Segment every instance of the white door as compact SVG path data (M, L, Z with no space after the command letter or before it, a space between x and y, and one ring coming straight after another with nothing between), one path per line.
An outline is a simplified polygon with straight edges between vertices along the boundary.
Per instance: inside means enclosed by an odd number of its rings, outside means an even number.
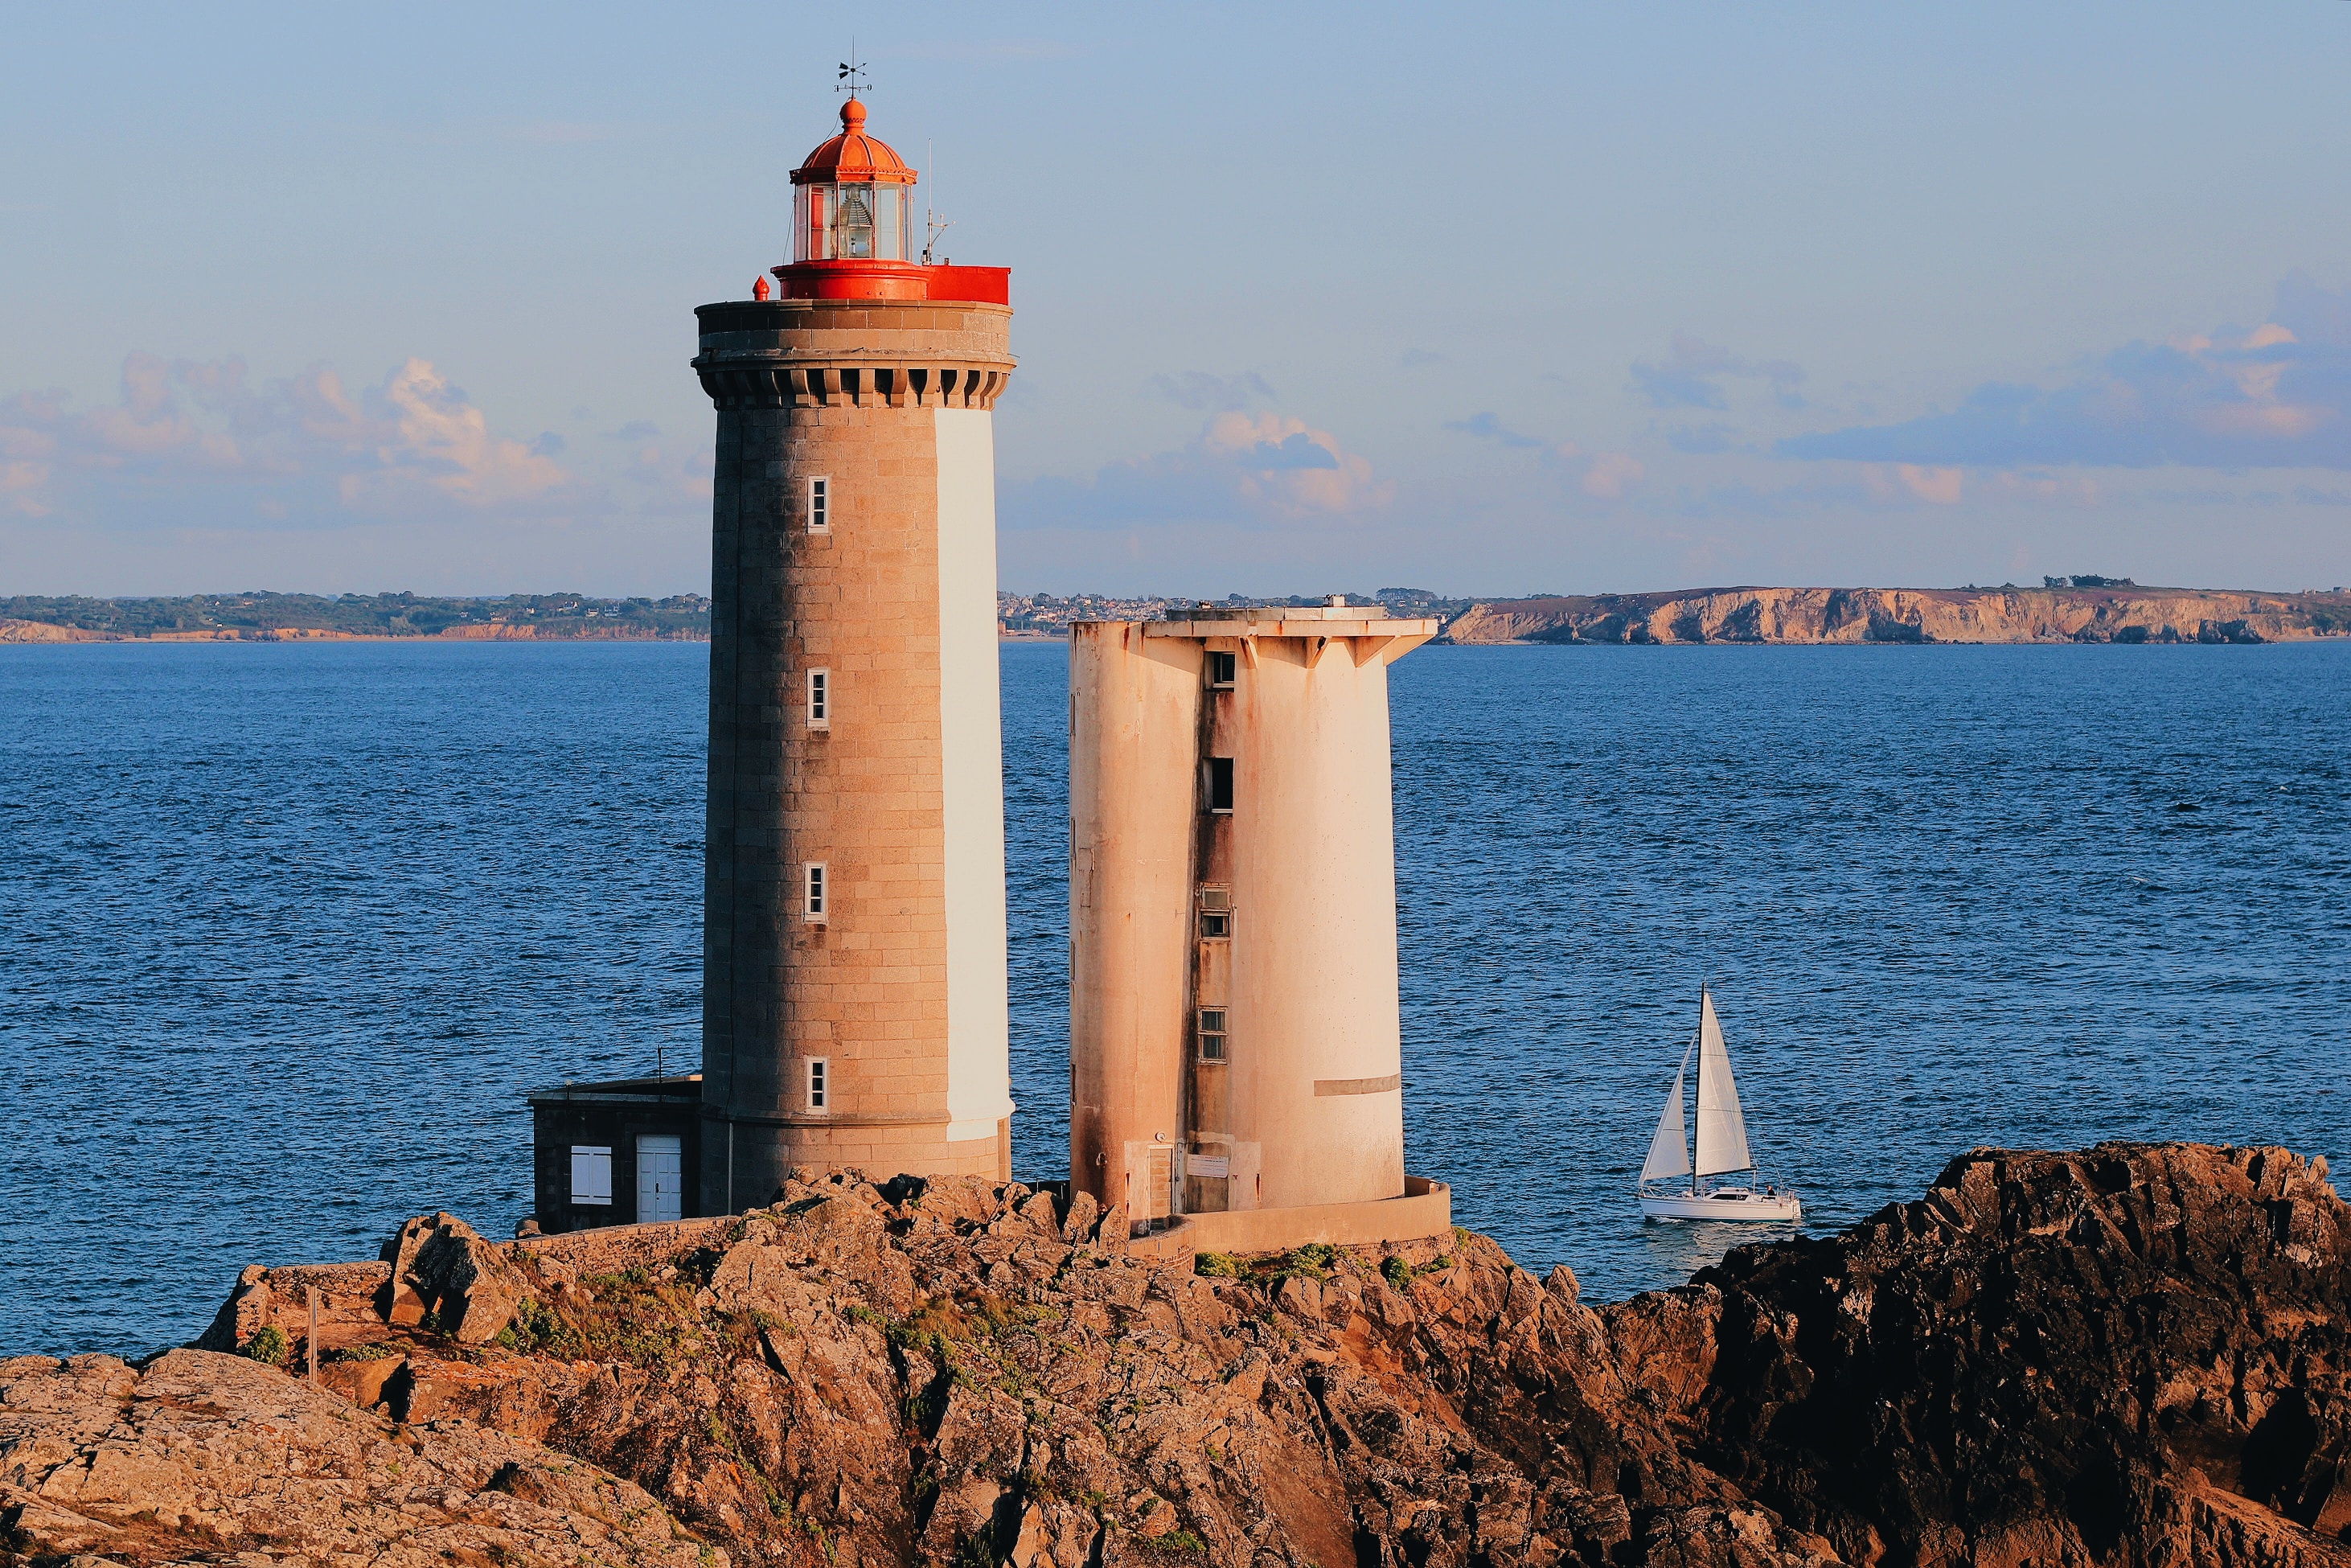
M678 1135L640 1135L636 1141L638 1184L637 1218L638 1222L672 1221L682 1218L682 1146Z

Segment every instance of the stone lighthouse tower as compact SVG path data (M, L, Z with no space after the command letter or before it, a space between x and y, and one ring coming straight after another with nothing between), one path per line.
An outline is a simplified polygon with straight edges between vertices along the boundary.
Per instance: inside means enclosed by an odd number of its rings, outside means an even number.
M866 107L852 97L841 110L841 129L791 173L790 260L758 280L755 300L702 306L696 372L716 408L705 893L700 1212L714 1215L767 1200L789 1166L859 1166L878 1173L1009 1175L1005 864L998 674L991 409L1011 370L1006 269L925 265L914 235L914 171L865 129Z

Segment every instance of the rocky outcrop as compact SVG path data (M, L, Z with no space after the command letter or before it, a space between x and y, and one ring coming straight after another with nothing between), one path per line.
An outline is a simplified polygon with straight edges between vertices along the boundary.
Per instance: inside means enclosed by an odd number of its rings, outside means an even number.
M1840 1237L1740 1250L1688 1289L1636 1299L1606 1312L1623 1365L1689 1454L1798 1528L1824 1535L1848 1562L1961 1563L1992 1568L2046 1563L2344 1563L2351 1554L2351 1219L2316 1163L2277 1150L2109 1145L2079 1155L1980 1150L1953 1163L1922 1200L1888 1208Z
M413 1328L431 1322L436 1331L465 1345L486 1344L509 1325L529 1289L505 1250L483 1240L467 1225L444 1212L408 1221L385 1249L381 1260L390 1266L383 1314L392 1327Z
M2257 593L2149 588L1952 590L1911 590L1751 587L1498 601L1476 605L1448 623L1445 636L1458 644L1518 642L1622 643L2256 643L2351 634L2351 595L2337 593Z
M465 1422L406 1427L244 1358L181 1349L136 1371L106 1355L0 1359L0 1560L51 1563L310 1563L405 1568L596 1563L716 1568L725 1553L687 1533L641 1488L523 1439Z
M1012 1184L797 1173L773 1207L737 1218L491 1244L456 1235L440 1215L403 1228L420 1261L436 1237L494 1255L517 1289L488 1343L463 1344L445 1309L407 1329L375 1319L365 1344L322 1306L323 1374L357 1430L446 1433L629 1479L735 1562L788 1564L1368 1564L1382 1568L1889 1563L2105 1568L2351 1564L2349 1218L2318 1167L2282 1150L2109 1145L2077 1155L1978 1151L1955 1163L1927 1195L1838 1236L1742 1249L1688 1286L1593 1311L1563 1268L1538 1282L1483 1237L1172 1266L1133 1254L1083 1207ZM321 1291L315 1271L257 1270L238 1285L248 1350L299 1360L285 1301L362 1300L361 1273ZM207 1396L232 1411L302 1393L286 1374L204 1356L245 1379ZM55 1448L0 1477L32 1497L70 1456ZM423 1277L397 1244L371 1278ZM18 1550L42 1542L48 1515L26 1511ZM0 1375L0 1414L19 1402Z

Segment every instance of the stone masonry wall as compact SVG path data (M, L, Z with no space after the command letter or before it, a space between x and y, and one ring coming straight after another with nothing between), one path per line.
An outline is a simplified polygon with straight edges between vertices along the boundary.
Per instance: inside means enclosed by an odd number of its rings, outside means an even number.
M967 307L786 304L773 330L707 331L700 368L719 405L714 507L713 629L705 912L705 1129L702 1206L706 1214L766 1200L793 1164L999 1176L1008 1155L1007 1133L949 1146L944 793L940 705L936 413L948 387L1001 386L1005 314ZM804 919L804 865L825 864L829 908L821 925ZM806 675L812 667L830 672L828 727L807 724ZM829 533L808 532L808 478L830 480ZM829 1105L818 1113L806 1104L806 1061L829 1061Z

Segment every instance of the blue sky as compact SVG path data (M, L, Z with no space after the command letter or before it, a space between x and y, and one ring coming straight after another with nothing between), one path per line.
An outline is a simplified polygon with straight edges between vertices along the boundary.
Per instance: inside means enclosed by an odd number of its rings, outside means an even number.
M2176 583L2292 588L2351 581L2351 5L2132 5L1485 6L14 7L0 15L0 592L309 590L665 593L705 586L710 411L689 371L695 303L741 296L785 247L786 173L831 127L831 77L853 26L874 80L871 129L926 166L956 260L1011 267L1020 372L998 411L1002 581L1017 589L1283 592L1413 585L1480 596L1754 582L1942 584L2092 571Z

